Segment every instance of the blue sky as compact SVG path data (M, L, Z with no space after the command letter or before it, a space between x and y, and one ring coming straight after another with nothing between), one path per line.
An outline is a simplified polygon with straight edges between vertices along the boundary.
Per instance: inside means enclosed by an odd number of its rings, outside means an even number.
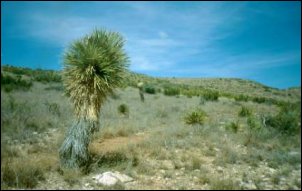
M120 32L126 40L125 49L131 59L130 70L154 76L165 77L233 77L254 80L269 86L280 88L285 88L295 86L301 86L301 2L5 2L1 2L1 63L25 67L62 70L62 54L70 42L89 33L96 27Z

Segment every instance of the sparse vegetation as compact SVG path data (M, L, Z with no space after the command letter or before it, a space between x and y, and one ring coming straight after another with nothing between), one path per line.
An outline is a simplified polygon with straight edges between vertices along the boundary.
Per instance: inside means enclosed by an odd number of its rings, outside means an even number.
M286 102L285 95L282 90L264 88L252 89L250 94L245 88L246 97L229 88L227 93L222 84L219 93L219 101L208 101L203 96L203 92L208 92L208 80L202 86L194 84L177 84L177 77L172 83L164 79L155 79L142 75L135 75L135 82L141 80L155 88L156 95L146 95L146 100L151 100L143 103L138 102L139 97L137 87L128 82L123 88L117 89L109 100L103 104L100 117L100 132L94 134L89 149L89 163L80 170L63 169L59 165L59 157L57 151L64 139L64 135L74 118L70 116L73 107L68 101L66 96L62 96L62 82L33 82L29 92L24 89L7 92L2 88L1 98L1 189L82 189L87 181L93 189L137 189L141 188L154 189L301 189L301 176L300 169L301 160L300 131L300 103L296 93L292 93L290 102ZM90 176L106 171L118 171L132 177L136 180L129 183L120 183L112 187L101 186L93 183ZM158 88L172 87L179 90L179 98L172 96L165 96L165 92L159 93ZM16 71L22 74L21 80L28 80L33 79L34 71L25 72L21 69ZM212 87L214 91L217 83L223 84L236 82L227 80L222 78L217 82L213 79ZM16 79L17 74L4 70L2 75L8 75ZM121 117L125 111L131 107L131 117ZM253 99L255 97L264 97L265 101ZM252 82L240 81L243 86ZM124 81L131 81L134 74ZM240 97L241 101L236 100L236 96ZM270 92L269 96L264 92Z

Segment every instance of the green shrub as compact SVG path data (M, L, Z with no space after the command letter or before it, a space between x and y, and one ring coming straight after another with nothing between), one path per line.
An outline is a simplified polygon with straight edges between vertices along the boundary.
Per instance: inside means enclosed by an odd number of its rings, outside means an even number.
M3 69L3 71L5 71L13 73L17 75L27 75L29 76L33 74L33 70L28 68L17 67L6 65L0 67L4 68Z
M234 97L236 101L248 101L249 99L249 97L245 95L239 94L241 95L237 96Z
M237 133L240 126L238 121L236 122L232 122L226 125L226 129L229 130L231 130L235 133Z
M180 93L180 89L175 87L167 87L165 88L164 89L164 94L168 96L170 96L179 95Z
M204 122L206 117L206 113L202 110L200 109L198 109L190 113L185 116L185 123L188 124L192 125L194 124L198 124L202 125Z
M300 102L292 104L294 103L281 104L281 110L277 115L272 117L273 116L268 117L266 124L277 129L283 133L288 134L293 134L298 133L298 132L301 127L301 107Z
M120 114L129 115L129 108L126 104L122 104L118 106L118 111Z
M144 91L147 93L151 94L155 94L156 92L156 90L154 86L150 85L146 85L144 88Z
M39 73L34 76L34 80L38 81L39 82L47 83L52 82L61 82L61 76L58 74L54 72L48 71L40 71Z
M199 157L195 156L193 156L191 160L192 166L192 170L199 169L200 169L200 168L203 163L203 162Z
M56 103L51 103L45 102L47 103L43 103L47 106L49 112L55 115L56 115L60 116L61 114L60 110L60 106Z
M262 103L266 102L266 98L264 97L254 97L252 100L253 102Z
M9 75L3 75L1 72L1 88L4 88L4 91L9 92L13 90L29 90L32 85L32 82L30 81L23 80L22 81L21 76L13 77Z
M249 116L252 114L251 110L248 108L244 106L242 106L240 112L239 110L238 116L242 117Z
M247 119L247 123L250 129L260 129L261 128L261 124L259 120L258 120L253 116L249 116Z
M3 70L18 75L26 75L32 77L35 81L44 82L42 83L55 82L61 82L61 76L58 72L51 70L34 69L18 67L10 66L2 66Z
M207 91L203 92L201 96L207 101L217 101L219 96L219 92L215 91Z

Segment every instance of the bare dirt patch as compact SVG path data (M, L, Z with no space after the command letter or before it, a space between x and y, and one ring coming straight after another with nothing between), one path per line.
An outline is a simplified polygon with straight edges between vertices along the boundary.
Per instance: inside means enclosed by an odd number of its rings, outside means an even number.
M144 140L147 136L148 135L144 134L140 133L142 134L137 134L132 136L126 137L117 137L109 139L97 139L95 140L89 145L89 149L91 153L95 154L106 153L118 150L122 148L127 146L129 144L137 144Z

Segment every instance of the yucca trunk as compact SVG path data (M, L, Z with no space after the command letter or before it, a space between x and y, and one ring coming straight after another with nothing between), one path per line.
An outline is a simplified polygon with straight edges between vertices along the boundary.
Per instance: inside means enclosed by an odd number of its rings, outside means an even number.
M89 108L90 115L87 117L82 117L77 119L77 120L68 131L65 139L59 151L60 159L61 163L64 167L71 168L78 168L86 164L90 159L88 149L89 144L91 141L92 134L99 130L99 123L98 118L96 113L97 113L93 107Z

